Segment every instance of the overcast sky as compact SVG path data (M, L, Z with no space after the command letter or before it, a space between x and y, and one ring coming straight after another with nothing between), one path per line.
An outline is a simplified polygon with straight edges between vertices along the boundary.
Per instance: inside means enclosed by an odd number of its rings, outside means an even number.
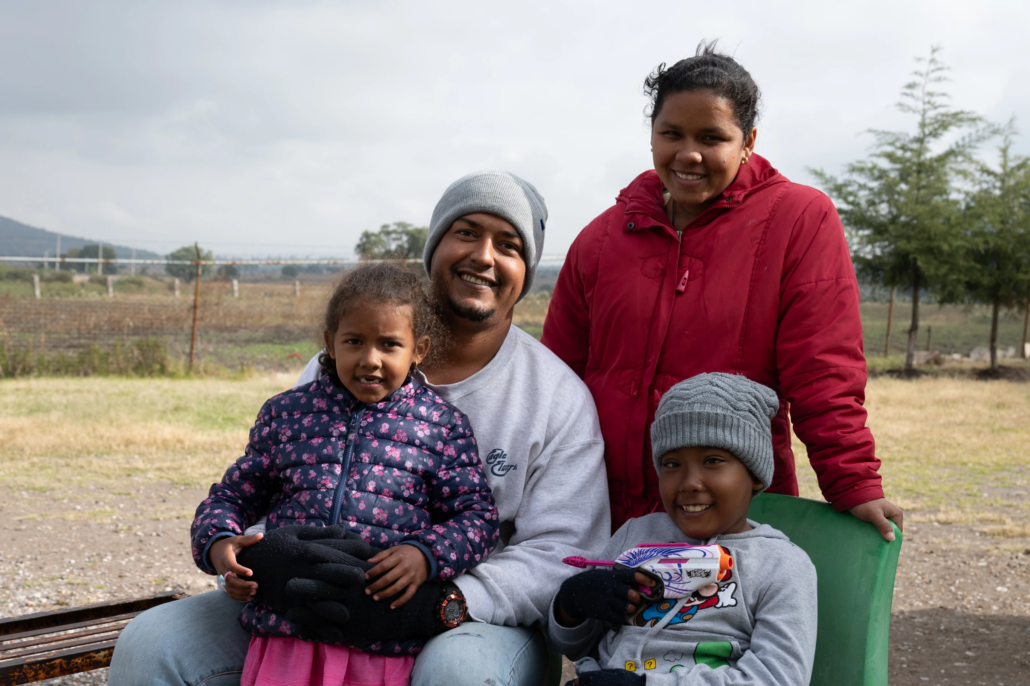
M870 2L556 2L324 2L72 2L4 0L0 5L0 215L56 231L166 252L195 240L223 255L350 255L361 231L400 219L425 226L442 189L464 173L485 168L509 169L537 185L550 209L545 255L563 254L581 227L611 204L618 191L651 165L642 81L655 65L692 55L698 40L716 38L753 74L765 94L756 150L796 182L812 183L809 166L836 171L868 150L867 128L906 128L911 122L892 107L917 58L938 43L951 70L952 104L1002 122L1014 116L1024 132L1016 147L1030 154L1030 2Z

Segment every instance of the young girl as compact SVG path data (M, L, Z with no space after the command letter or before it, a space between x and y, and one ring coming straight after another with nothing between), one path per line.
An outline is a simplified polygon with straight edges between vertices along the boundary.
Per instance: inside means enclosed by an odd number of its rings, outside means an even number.
M230 596L247 601L240 623L253 634L242 678L243 686L379 684L383 686L406 686L420 641L370 641L346 647L301 641L291 622L254 599L258 584L242 579L250 573L236 561L236 554L263 534L248 538L240 535L267 511L267 531L289 525L323 527L339 524L384 551L370 558L369 591L396 606L403 605L426 579L449 579L486 558L498 540L497 514L467 418L418 381L414 371L427 354L439 323L415 275L395 264L363 265L343 276L328 304L325 312L321 379L307 386L294 388L267 401L257 416L244 457L236 461L199 507L191 530L194 559L203 570L220 575Z

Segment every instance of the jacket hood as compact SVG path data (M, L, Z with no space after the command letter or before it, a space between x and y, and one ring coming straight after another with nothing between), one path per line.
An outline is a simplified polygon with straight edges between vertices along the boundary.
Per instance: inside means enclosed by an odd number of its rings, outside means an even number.
M716 199L710 207L736 207L752 194L779 183L789 183L788 179L777 170L764 158L756 154L752 154L747 164L742 164L735 179ZM664 187L654 168L640 174L625 188L621 190L616 202L624 203L626 214L644 214L664 224L668 224L663 196Z

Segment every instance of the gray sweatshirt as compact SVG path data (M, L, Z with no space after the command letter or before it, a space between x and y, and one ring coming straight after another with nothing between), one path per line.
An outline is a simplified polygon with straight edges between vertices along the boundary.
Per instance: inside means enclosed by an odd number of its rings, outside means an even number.
M467 601L470 616L475 620L498 625L529 625L546 622L548 606L562 581L576 571L560 562L569 555L588 555L602 547L610 534L610 516L603 440L593 399L586 386L567 365L531 336L513 325L497 354L483 369L455 385L427 385L468 415L477 441L480 456L500 515L500 542L489 558L455 580ZM306 367L297 385L319 378L317 355Z
M577 661L577 672L582 673L603 668L626 669L645 675L648 686L739 685L802 686L810 682L815 650L817 621L817 589L815 568L806 553L775 528L750 522L754 529L745 533L720 535L713 541L724 547L734 559L730 577L712 588L698 590L665 627L654 626L672 607L674 600L642 608L628 624L609 631L597 620L588 620L574 628L561 627L554 618L553 604L549 616L549 638L556 649ZM601 559L610 560L638 544L675 542L695 544L709 543L686 538L665 513L657 513L629 521L616 532L602 552ZM597 645L596 657L583 657Z

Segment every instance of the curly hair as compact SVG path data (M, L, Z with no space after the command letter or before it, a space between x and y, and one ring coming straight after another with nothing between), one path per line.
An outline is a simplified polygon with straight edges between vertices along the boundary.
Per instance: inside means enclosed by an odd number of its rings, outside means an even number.
M678 92L706 90L724 98L732 105L735 121L747 139L759 116L760 90L748 71L730 56L717 52L717 41L700 41L695 56L681 60L668 68L662 62L644 81L644 92L650 99L650 118L653 125L667 97Z
M354 306L361 304L409 306L411 311L413 336L416 342L427 335L431 343L428 357L435 358L446 349L448 339L445 328L418 275L403 266L403 262L364 263L346 273L339 279L327 304L322 324L325 334L330 337L336 334L340 320ZM328 350L323 350L318 357L322 375L329 374L334 382L338 382L335 362L330 356Z

